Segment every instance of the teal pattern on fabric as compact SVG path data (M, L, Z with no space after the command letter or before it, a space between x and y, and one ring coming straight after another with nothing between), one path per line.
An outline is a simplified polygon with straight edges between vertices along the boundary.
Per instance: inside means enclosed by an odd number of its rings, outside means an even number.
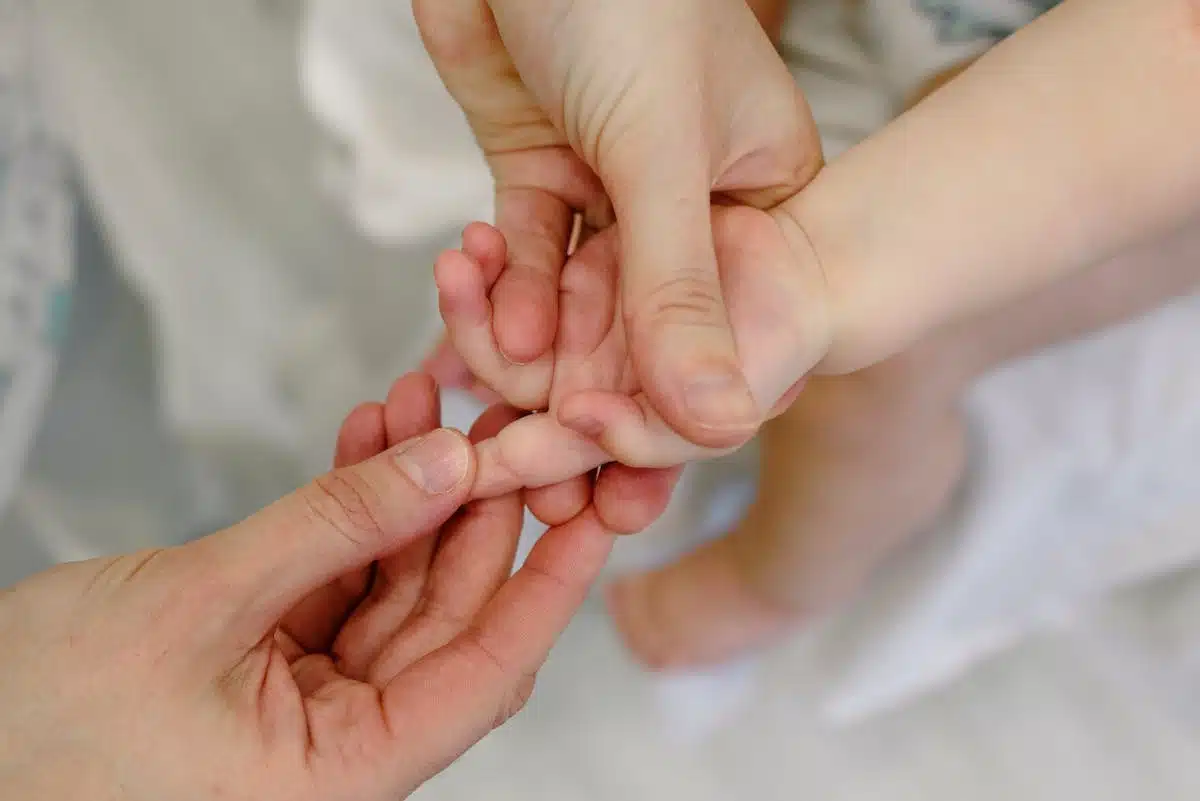
M938 41L944 44L952 44L988 40L998 42L1015 33L1018 28L1007 22L990 17L972 4L963 0L912 0L914 8L918 13L936 22ZM1060 0L1019 0L1020 5L1028 8L1031 17L1039 16L1059 4Z
M47 341L56 348L60 348L64 344L69 326L74 295L69 286L57 287L52 291L48 300L48 309L46 317L46 327L45 336Z
M57 355L67 328L74 267L73 231L74 205L67 152L53 138L51 125L43 115L40 54L37 47L35 0L0 0L0 512L15 491L51 389Z

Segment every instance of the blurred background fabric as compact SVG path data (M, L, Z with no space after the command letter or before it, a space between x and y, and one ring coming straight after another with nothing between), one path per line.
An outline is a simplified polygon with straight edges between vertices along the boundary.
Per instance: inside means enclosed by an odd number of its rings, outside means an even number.
M14 429L32 441L0 525L0 585L58 560L185 540L240 518L325 468L340 417L359 400L381 397L392 379L416 364L438 331L430 267L437 250L454 244L462 223L491 213L489 180L462 119L419 48L408 0L209 0L201 4L172 0L0 0L0 10L21 7L27 35L1 36L40 58L38 92L72 166L60 157L53 181L61 266L47 286L61 294L75 272L69 326L43 341L40 400ZM937 531L901 558L845 613L753 662L687 677L648 677L628 663L597 605L581 616L549 663L530 710L427 789L429 798L638 798L651 796L793 798L801 792L846 799L1191 799L1200 785L1200 680L1197 479L1200 468L1200 302L1186 297L1149 318L1006 368L987 378L971 398L977 454L968 485ZM871 20L851 16L839 0L813 0L789 22L784 51L815 110L831 158L885 122L900 103L899 90L882 75ZM647 534L621 542L613 572L664 559L732 521L752 490L753 452L690 472L667 517ZM452 397L446 416L460 427L470 423L471 404Z
M72 237L73 194L69 188L66 155L50 134L42 100L41 81L44 73L34 41L35 23L32 0L0 0L0 510L4 509L16 491L44 411L67 318L73 264Z
M60 0L38 5L47 69L48 97L59 132L72 151L103 242L98 251L118 290L144 315L147 337L141 350L152 358L157 418L185 464L197 518L127 526L181 537L245 515L326 467L337 424L350 407L367 397L381 397L389 382L423 351L434 314L428 265L437 234L398 253L370 244L334 206L317 174L322 134L302 102L298 77L301 4L219 0L206 4Z
M849 721L878 712L948 680L1023 636L1093 603L1110 590L1190 564L1200 555L1198 476L1200 469L1200 299L1191 297L1142 320L1009 366L982 382L970 400L976 440L971 480L940 528L903 555L827 632L809 634L827 667L821 697L831 718ZM309 103L340 144L348 190L339 195L365 232L382 243L409 243L428 208L426 168L453 162L447 183L433 193L435 209L462 223L487 204L488 178L474 150L469 130L425 58L408 2L401 0L315 0L309 20L303 68ZM830 159L885 124L922 83L938 72L982 53L999 37L1033 19L1038 9L1024 0L976 2L970 22L943 36L944 16L915 3L867 2L861 15L839 0L811 0L797 5L784 34L783 51L817 118ZM666 518L644 535L622 543L614 570L633 568L667 558L732 523L752 493L752 448L738 457L692 469ZM747 681L744 665L697 685L668 683L664 691L685 722L712 716L690 704L717 709Z

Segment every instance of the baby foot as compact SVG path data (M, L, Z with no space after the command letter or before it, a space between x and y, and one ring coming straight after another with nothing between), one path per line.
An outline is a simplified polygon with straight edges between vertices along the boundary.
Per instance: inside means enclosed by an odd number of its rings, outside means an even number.
M955 405L887 379L878 381L870 369L854 376L815 378L790 411L764 429L760 495L739 527L725 538L708 544L663 569L625 578L610 588L609 606L627 646L646 664L655 668L684 668L721 662L780 639L791 630L825 614L854 593L886 559L934 520L961 478L965 454L964 419ZM903 379L915 383L929 376L911 375Z

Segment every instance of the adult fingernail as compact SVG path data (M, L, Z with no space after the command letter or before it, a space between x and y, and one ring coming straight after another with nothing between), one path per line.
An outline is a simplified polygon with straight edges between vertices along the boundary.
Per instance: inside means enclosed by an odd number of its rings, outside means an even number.
M457 488L466 478L469 465L468 447L461 437L449 430L439 429L408 444L395 458L400 469L420 488L432 495L446 494Z
M699 424L711 429L731 429L751 427L759 423L759 414L756 402L741 377L733 370L712 370L691 376L685 387L684 398L687 408Z

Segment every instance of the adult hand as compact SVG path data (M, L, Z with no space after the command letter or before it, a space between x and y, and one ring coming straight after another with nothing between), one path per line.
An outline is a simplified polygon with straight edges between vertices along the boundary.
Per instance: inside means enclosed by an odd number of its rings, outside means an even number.
M583 599L613 543L591 508L548 531L517 575L509 577L522 517L519 495L461 507L477 470L474 449L457 433L438 429L433 382L417 375L398 382L387 405L369 404L349 416L339 441L338 469L235 527L182 547L64 566L33 578L0 595L0 633L6 646L0 661L0 796L31 801L72 798L154 801L161 799L395 800L418 786L520 708L549 649ZM476 425L475 437L494 435L514 414L496 408Z
M502 356L492 329L488 289L501 279L507 263L504 237L493 227L479 222L465 231L463 250L444 253L435 267L441 311L454 349L466 360L475 376L516 407L549 409L549 413L527 416L478 446L480 465L473 495L476 499L505 494L521 487L542 487L587 474L608 463L663 469L721 454L683 439L658 416L633 370L617 293L618 240L615 226L591 238L571 255L562 272L560 303L562 318L553 352L527 365L513 365ZM755 397L777 399L769 417L785 411L803 387L803 377L828 349L832 327L827 287L817 256L785 207L773 214L743 207L714 209L713 228L722 280L738 345L746 355L744 364Z
M585 0L413 0L425 42L449 90L462 105L493 170L497 186L497 225L509 246L509 267L493 289L494 327L502 351L513 363L531 362L549 350L557 330L559 280L576 212L593 229L612 222L609 201L621 226L622 294L632 361L648 397L672 428L696 444L720 449L743 443L769 411L754 401L743 375L719 280L710 219L710 193L717 192L737 202L766 208L798 191L820 166L820 151L813 121L785 66L744 0L611 0L601 3Z

